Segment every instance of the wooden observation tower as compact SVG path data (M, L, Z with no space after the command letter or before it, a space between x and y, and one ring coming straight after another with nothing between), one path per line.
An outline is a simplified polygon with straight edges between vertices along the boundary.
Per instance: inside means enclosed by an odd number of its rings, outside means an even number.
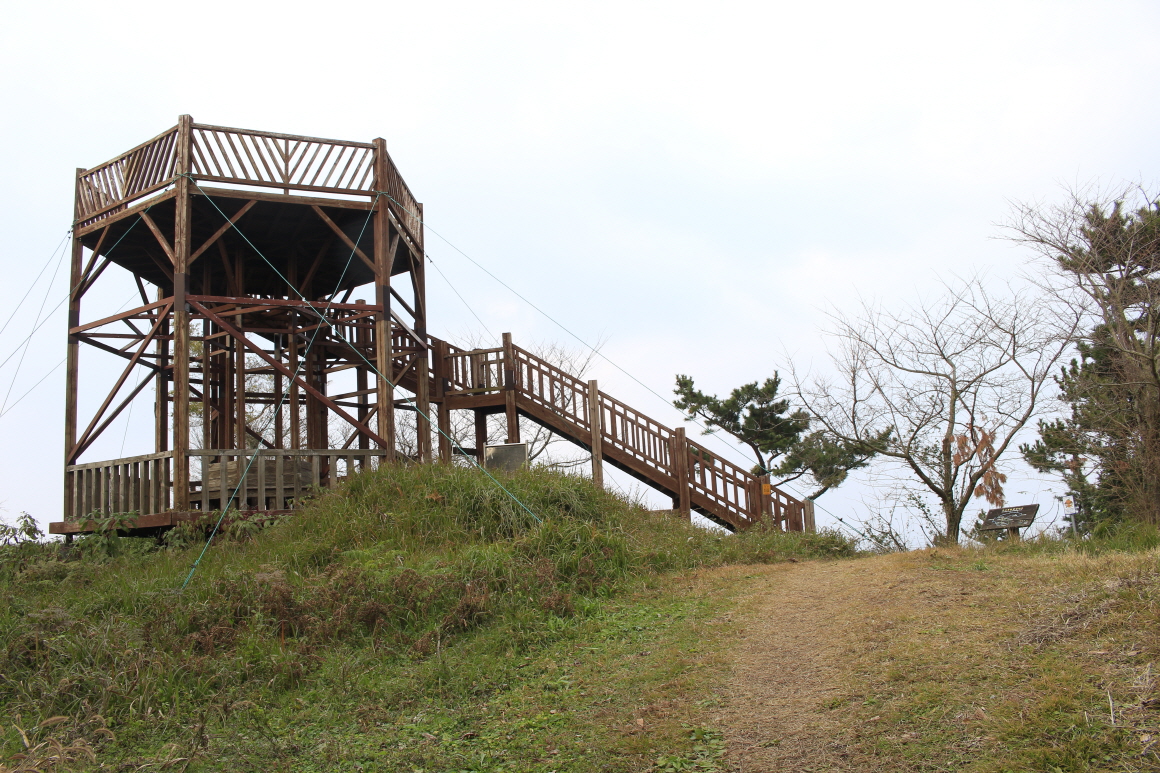
M427 333L422 210L380 140L352 142L203 125L183 115L175 127L98 167L77 171L66 377L64 521L50 525L51 532L69 535L92 530L97 519L116 514L138 530L163 528L225 508L277 512L291 509L311 491L403 456L418 462L451 461L455 452L483 459L488 414L504 414L508 443L520 442L519 417L529 418L591 451L596 482L606 461L670 495L679 512L697 511L734 530L768 518L786 530L812 529L812 508L686 438L683 428L670 429L510 342L493 349L462 350ZM85 453L135 400L147 401L151 392L155 427L152 453L104 461L84 461ZM83 302L112 265L129 272L140 296L135 307L98 319L85 319ZM97 377L82 380L81 351L117 362L113 382L96 388ZM451 412L474 411L475 441L471 449L453 445ZM395 422L406 411L408 438L401 445Z

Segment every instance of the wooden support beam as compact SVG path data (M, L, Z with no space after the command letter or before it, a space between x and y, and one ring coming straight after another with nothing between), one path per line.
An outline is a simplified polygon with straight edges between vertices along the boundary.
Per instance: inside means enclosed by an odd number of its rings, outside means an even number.
M191 212L190 179L192 164L190 152L192 118L188 115L181 115L178 124L175 172L178 176L176 182L174 247L170 253L173 263L174 302L173 309L173 426L172 443L174 454L172 470L174 499L173 505L176 510L188 510L190 497L188 452L190 447L189 424L189 329L190 321L186 298L188 291L188 260L190 252Z
M238 220L250 210L258 201L251 199L208 239L202 245L202 246L192 253L189 259L190 265L209 248L216 243L229 230L234 227Z
M157 346L156 358L157 366L155 381L155 452L160 453L169 450L169 395L167 374L165 370L169 364L170 343L168 337L170 322L167 314L163 321L160 333L155 339ZM158 300L162 300L164 296L164 291L160 286L157 290Z
M146 224L155 237L169 259L176 265L175 251L175 247L170 244L156 224L146 211L142 211L139 216Z
M294 374L285 365L271 357L264 349L250 341L239 331L207 308L195 302L190 302L194 309L205 315L236 341L264 360L276 370L290 378L294 378ZM346 412L309 382L314 374L307 373L307 379L296 379L301 387L324 406L334 412L350 424L368 433L372 440L385 448L385 441L378 435L360 426L356 418Z
M79 455L95 440L99 433L94 434L94 429L110 405L147 348L151 344L161 325L166 313L162 313L154 324L148 335L141 342L136 352L131 356L127 365L80 438L69 452L68 457L68 464L73 464ZM148 380L142 380L141 384L146 384ZM168 311L167 305L164 312Z
M670 449L672 473L676 481L677 489L677 495L674 499L674 507L683 517L691 517L691 502L690 479L688 460L689 456L685 427L678 427L672 432Z
M388 249L392 231L389 208L385 199L376 196L374 222L374 241L375 303L381 310L375 322L375 363L380 376L375 380L378 387L377 406L378 435L386 439L381 442L386 462L393 462L395 450L394 379L392 360L391 321L391 273L393 258ZM387 190L388 160L385 140L378 138L374 139L375 161L374 182L376 191Z
M79 341L75 335L71 333L71 329L79 325L80 305L82 294L75 291L81 280L83 253L83 245L80 239L75 233L72 238L72 251L70 265L70 287L74 288L69 299L67 325L70 330L67 341L65 385L65 408L64 421L65 465L70 464L72 451L76 442L78 403L79 357ZM66 514L73 512L73 490L69 483L70 478L66 471L64 485L64 510ZM76 173L76 192L74 206L74 220L80 216L80 177L85 170L77 168ZM94 252L93 260L97 259Z
M600 405L600 395L597 380L589 380L587 394L587 415L591 436L591 452L592 478L594 485L603 488L603 452L602 411Z
M172 302L171 298L162 298L156 301L131 310L109 316L83 325L78 324L74 326L70 326L69 335L76 335L107 324L136 316L155 309Z
M437 406L438 412L438 445L440 462L447 463L452 462L453 450L451 439L452 430L450 406L443 402L439 402ZM435 383L436 397L441 400L445 391L448 345L446 341L436 340L434 346L433 378Z
M372 271L376 271L376 266L354 242L331 220L320 207L312 204L312 208L315 212L331 229Z
M477 409L474 413L474 428L476 457L479 465L483 467L484 461L484 450L488 442L487 419L487 411Z
M517 373L515 366L514 349L510 332L502 334L504 358L503 365L503 385L505 397L505 412L507 435L506 443L520 443L520 435L517 404Z

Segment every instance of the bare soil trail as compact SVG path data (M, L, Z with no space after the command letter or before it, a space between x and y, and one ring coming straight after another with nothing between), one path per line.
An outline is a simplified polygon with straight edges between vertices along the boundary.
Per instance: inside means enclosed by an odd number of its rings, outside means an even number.
M988 584L963 586L962 577L931 572L911 555L890 555L850 561L795 563L749 568L756 581L754 590L742 600L730 696L718 720L726 730L731 768L742 773L782 771L853 771L910 769L912 764L875 744L878 729L873 714L873 695L866 695L865 673L858 674L865 657L900 635L907 635L917 627L944 624L947 617L957 618L966 607L977 607ZM972 635L970 630L960 630L953 640ZM941 648L954 643L944 639Z

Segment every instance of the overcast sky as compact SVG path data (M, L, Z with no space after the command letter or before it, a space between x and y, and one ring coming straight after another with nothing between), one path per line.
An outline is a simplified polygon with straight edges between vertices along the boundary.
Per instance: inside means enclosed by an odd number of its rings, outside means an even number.
M65 294L65 265L51 286L53 252L70 225L75 167L93 167L173 125L181 112L205 123L356 140L385 137L393 157L426 211L429 254L492 332L511 331L517 342L574 340L469 263L440 234L588 342L606 338L605 354L655 391L667 396L677 371L718 392L786 368L784 352L804 364L820 361L825 310L868 298L899 304L931 290L939 277L983 271L997 280L1023 270L1026 254L996 237L1012 201L1051 200L1063 185L1157 181L1159 5L1142 2L1008 2L996 3L294 3L23 3L6 9L0 32L0 97L5 174L0 179L0 326L47 264L22 311L51 310ZM33 345L0 368L0 396L29 395L0 421L0 517L28 510L42 521L59 520L63 423L63 367L35 386L65 356L63 306L33 339ZM457 341L480 327L435 271L428 274L432 332ZM673 425L676 412L606 363L595 370L604 388ZM108 457L152 451L147 406L112 430ZM827 511L857 517L863 490L855 485L822 498ZM33 323L21 315L0 334L0 361L16 350ZM95 306L120 307L115 280Z

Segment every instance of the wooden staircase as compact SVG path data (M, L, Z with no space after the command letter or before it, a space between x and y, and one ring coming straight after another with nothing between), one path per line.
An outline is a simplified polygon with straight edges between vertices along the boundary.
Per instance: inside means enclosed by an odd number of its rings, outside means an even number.
M798 500L770 484L769 476L756 476L686 436L684 427L669 428L600 390L595 380L585 382L512 343L510 334L505 334L501 348L464 350L432 338L432 401L439 404L441 457L451 456L449 410L476 410L476 449L482 449L487 435L479 418L491 413L506 414L509 442L519 442L518 416L524 416L594 453L593 478L602 483L600 459L672 497L673 509L686 514L693 510L729 530L743 530L762 522L786 531L814 531L812 502Z

